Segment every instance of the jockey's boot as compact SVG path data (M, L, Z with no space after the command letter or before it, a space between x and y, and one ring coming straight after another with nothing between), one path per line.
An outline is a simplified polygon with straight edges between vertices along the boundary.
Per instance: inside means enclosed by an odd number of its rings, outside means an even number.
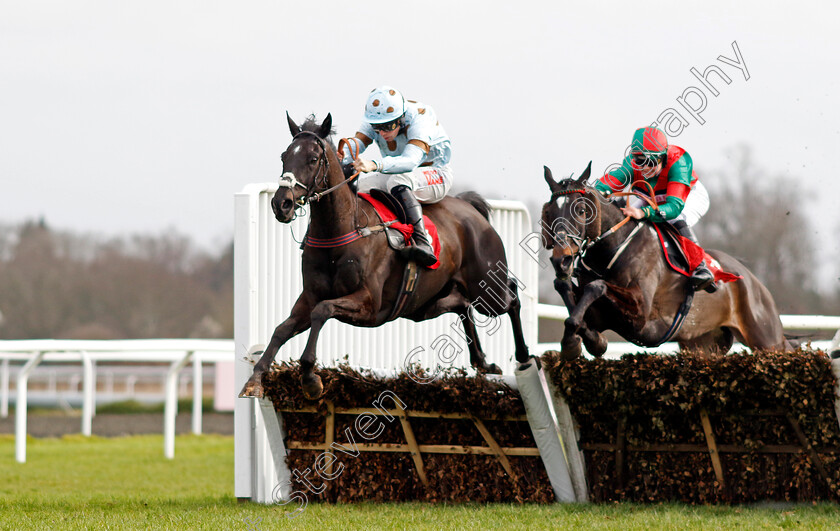
M714 293L718 289L714 279L714 275L709 269L704 259L696 268L693 272L690 280L695 291L704 290L709 293ZM680 235L699 245L698 239L691 228L685 221L681 220L673 224L678 230Z
M391 189L391 193L401 204L406 214L406 221L414 227L414 231L412 235L412 240L413 244L402 250L401 255L410 260L414 260L419 265L426 267L430 266L437 262L437 258L435 257L429 236L425 229L422 214L422 208L410 188L404 185L400 185Z

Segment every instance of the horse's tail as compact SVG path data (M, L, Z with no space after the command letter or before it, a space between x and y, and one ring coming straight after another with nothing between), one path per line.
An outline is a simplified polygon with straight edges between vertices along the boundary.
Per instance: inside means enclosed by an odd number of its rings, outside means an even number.
M483 217L489 221L490 217L491 207L481 195L473 191L468 191L458 194L456 197L468 203L476 209Z

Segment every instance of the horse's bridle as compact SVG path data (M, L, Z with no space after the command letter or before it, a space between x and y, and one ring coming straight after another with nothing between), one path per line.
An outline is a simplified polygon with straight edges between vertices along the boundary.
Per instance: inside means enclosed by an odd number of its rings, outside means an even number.
M293 136L293 142L302 135L311 135L321 148L315 177L309 186L305 185L298 180L292 172L284 172L280 177L278 187L293 190L297 185L305 189L306 193L295 201L295 210L302 208L308 203L317 201L344 185L348 184L360 175L358 171L335 186L327 188L330 165L327 149L323 139L315 133L308 131L302 131ZM372 229L365 226L359 227L358 218L358 210L354 210L354 225L356 229L348 233L335 238L323 239L314 238L307 233L301 243L302 247L331 248L342 246L385 229L388 224L382 224ZM337 152L341 152L343 144L348 144L351 155L355 160L358 156L359 144L349 145L346 139L341 139ZM323 190L318 193L319 179ZM320 166L323 166L323 174L319 175Z
M552 234L553 241L557 243L567 240L573 240L579 249L572 255L573 260L571 270L574 277L575 271L581 266L598 276L602 276L584 262L586 253L606 238L613 234L632 218L628 216L595 238L571 235L563 231ZM643 224L639 223L617 248L605 270L609 270L626 248L633 238L641 228ZM585 197L588 192L585 188L554 191L549 202L555 202L560 196L580 193ZM618 192L612 196L627 196L632 195L640 197L648 201L655 210L658 206L643 194L636 192Z
M327 154L327 149L323 139L314 132L306 131L301 131L293 137L293 143L300 137L305 135L313 137L321 149L316 170L316 175L310 186L305 185L297 180L295 176L292 172L284 172L279 179L279 187L292 190L295 186L300 186L307 192L296 201L297 206L302 207L311 202L316 202L338 188L350 182L358 176L358 173L332 187L327 188L330 168L330 163ZM319 185L319 176L322 184L323 191L316 191ZM318 171L323 165L323 174L318 176Z
M323 140L315 133L308 131L301 131L293 137L293 143L299 138L305 136L310 136L314 139L321 149L318 158L318 163L313 181L309 186L305 185L297 180L296 176L291 172L284 172L279 179L279 188L288 188L291 192L297 186L302 187L306 193L295 201L298 207L302 207L312 200L318 201L319 196L316 197L319 177L326 187L326 184L329 172L329 162L326 147ZM320 167L323 167L323 174L319 175Z

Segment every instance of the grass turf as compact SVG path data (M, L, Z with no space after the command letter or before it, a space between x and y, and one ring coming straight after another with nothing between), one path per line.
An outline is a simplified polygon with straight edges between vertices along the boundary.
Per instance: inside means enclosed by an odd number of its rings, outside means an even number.
M0 529L416 529L561 529L565 528L650 530L657 529L834 529L840 526L840 506L831 504L734 507L689 507L678 505L520 505L501 504L484 505L376 504L334 505L312 503L293 520L287 507L240 503L233 497L233 438L224 436L181 436L177 439L175 460L164 460L161 435L114 438L85 437L73 435L55 439L29 439L27 464L14 462L14 437L0 435Z

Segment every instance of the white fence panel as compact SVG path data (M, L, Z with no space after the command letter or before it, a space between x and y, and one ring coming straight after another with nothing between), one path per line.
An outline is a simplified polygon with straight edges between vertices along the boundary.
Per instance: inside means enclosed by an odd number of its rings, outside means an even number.
M235 276L235 338L237 357L236 384L238 392L251 373L253 360L246 360L250 347L267 344L275 327L287 317L302 288L301 251L300 242L305 234L308 218L304 215L287 225L278 223L274 218L269 202L277 188L277 184L253 184L236 195ZM421 324L401 319L374 329L357 328L332 320L325 325L319 338L317 353L320 366L333 366L348 357L353 366L398 370L405 366L407 356L425 367L434 367L437 363L431 344L437 338L447 334L447 342L459 345L462 350L454 362L454 366L469 367L469 357L459 319L451 313ZM507 201L489 201L493 210L491 221L501 236L506 249L509 270L524 286L521 292L523 330L527 345L537 345L537 307L538 265L519 245L532 230L530 218L522 203ZM236 496L266 502L271 500L270 481L252 475L251 470L273 476L274 464L260 461L271 456L262 428L262 419L251 400L239 399L236 410ZM481 345L490 362L497 363L507 375L515 369L513 339L509 320L505 315L493 320L476 316ZM297 360L303 350L308 336L305 332L284 345L277 356L277 360Z
M2 360L0 380L3 387L0 397L3 417L8 413L9 360L24 361L23 367L16 374L16 416L15 420L16 460L22 463L26 461L27 416L28 402L28 382L32 371L42 362L72 362L81 361L83 369L83 383L82 434L90 436L95 404L95 372L92 365L97 361L122 361L156 362L167 361L171 363L166 386L166 407L164 415L164 455L169 458L174 457L175 418L177 411L177 383L178 371L172 370L177 366L181 368L191 359L194 366L194 382L193 431L199 434L201 430L201 362L229 361L234 350L231 340L161 339L133 340L66 340L45 339L41 340L0 340L0 360Z

